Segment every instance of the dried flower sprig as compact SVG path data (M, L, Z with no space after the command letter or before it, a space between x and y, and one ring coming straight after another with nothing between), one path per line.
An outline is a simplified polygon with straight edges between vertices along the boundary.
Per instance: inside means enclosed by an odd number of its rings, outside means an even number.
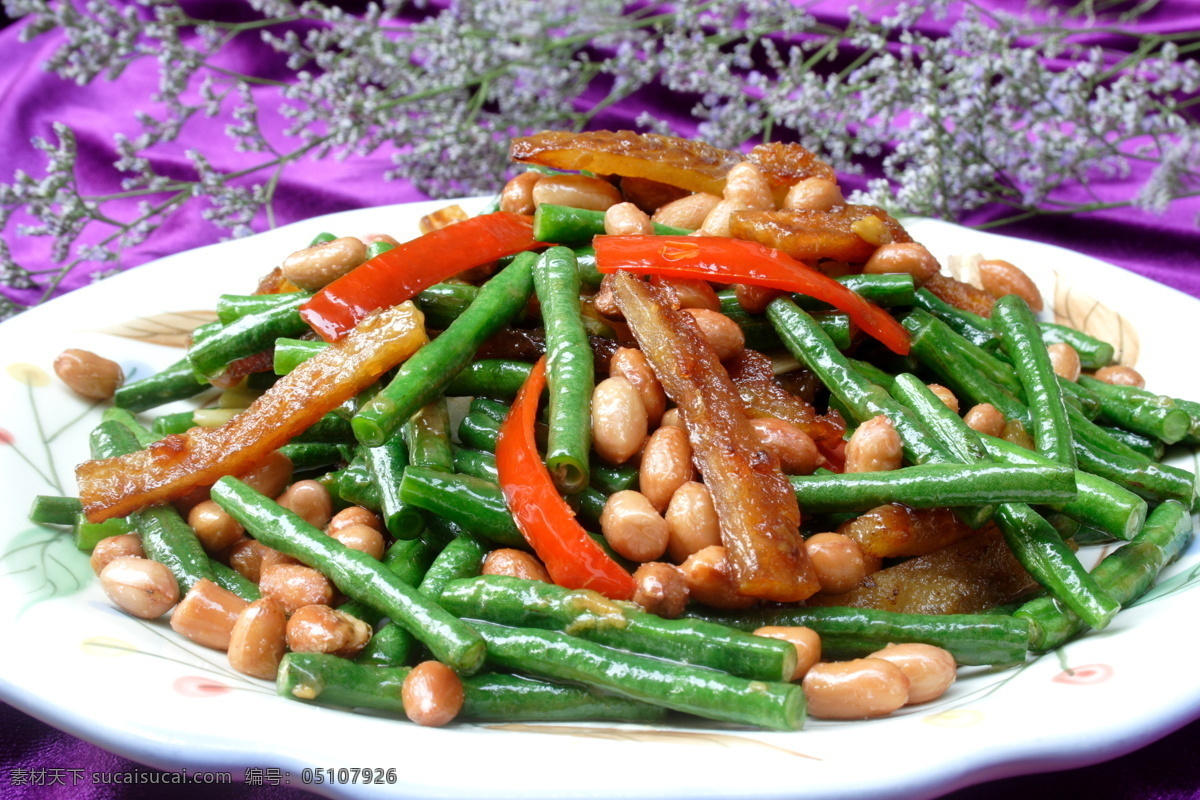
M253 0L238 19L195 19L175 0L76 3L71 0L5 0L8 14L25 17L24 39L54 32L63 42L44 66L76 84L117 79L139 61L158 61L159 90L114 144L117 191L82 182L74 130L56 124L53 141L34 140L47 162L41 178L22 171L0 187L0 285L36 302L49 298L72 269L103 275L137 261L138 250L172 214L200 205L215 231L237 236L277 224L276 194L285 175L304 159L347 159L387 152L394 162L388 177L403 178L433 197L495 191L505 170L505 144L512 134L542 128L586 128L596 116L643 90L666 90L690 107L688 116L637 118L644 128L697 135L727 148L777 136L796 137L860 180L870 198L909 212L954 219L987 203L1012 208L1006 220L1132 204L1159 212L1175 199L1200 193L1200 135L1192 117L1200 82L1200 66L1186 56L1200 48L1200 34L1133 34L1128 27L1106 26L1094 4L1085 4L1086 22L1065 22L1050 12L1017 19L958 2L903 6L880 20L852 11L843 24L831 25L784 0L630 4L613 0L457 0L442 8L385 0L356 15L327 3ZM1134 198L1080 202L1069 193L1099 176L1124 173L1134 161L1156 164L1150 180ZM192 174L180 178L178 161L188 132L206 116L227 120L228 142L185 153ZM47 239L51 265L35 269L19 265L15 236ZM1090 43L1097 31L1131 40L1131 53ZM10 297L0 303L0 319L20 308Z

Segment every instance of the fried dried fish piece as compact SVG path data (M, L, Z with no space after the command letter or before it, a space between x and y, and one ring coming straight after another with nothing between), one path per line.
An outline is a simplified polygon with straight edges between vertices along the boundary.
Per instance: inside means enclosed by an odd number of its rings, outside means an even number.
M960 309L964 310L986 317L990 317L995 300L992 296L983 290L949 276L938 273L934 275L923 284L924 288L945 302Z
M767 179L777 202L781 202L788 188L803 179L814 177L836 180L834 169L798 143L778 143L758 145L747 155L698 142L651 133L639 134L629 131L595 131L581 132L545 131L532 136L514 138L509 149L512 160L568 170L588 170L599 174L646 179L695 192L704 192L720 196L723 192L726 175L733 166L747 160L757 165Z
M817 594L808 600L807 605L820 607L839 606L877 609L896 612L928 614L963 614L978 613L1018 598L1037 588L1037 584L1014 557L998 528L990 525L975 534L929 554L912 559L869 575L855 588L843 594Z
M83 462L76 470L80 494L89 521L100 522L187 495L194 487L212 484L220 477L245 472L326 414L376 381L385 372L408 358L428 341L421 313L410 301L368 317L351 332L280 379L249 407L218 428L196 428L184 434L168 436L146 448L121 457Z
M759 352L747 349L730 358L726 364L730 377L738 391L748 413L753 417L775 417L790 423L809 435L822 450L836 448L845 433L845 422L838 416L826 416L819 414L812 404L784 389L774 376L770 359Z
M795 602L809 597L820 587L798 529L800 514L793 492L776 459L762 447L746 415L735 387L689 314L670 308L660 289L620 271L613 283L617 301L632 331L669 397L677 404L688 432L696 463L713 497L722 540L740 594L780 602Z
M880 558L909 557L926 555L968 537L974 530L959 520L952 509L944 508L913 509L901 504L895 503L877 507L841 525L837 532L856 540L866 553Z
M752 210L735 211L730 218L730 236L756 242L777 249L798 260L809 262L826 259L855 264L864 264L879 246L862 238L855 230L856 223L874 215L880 221L893 242L912 242L911 238L900 224L881 208L864 205L841 205L826 211L802 210L759 211Z

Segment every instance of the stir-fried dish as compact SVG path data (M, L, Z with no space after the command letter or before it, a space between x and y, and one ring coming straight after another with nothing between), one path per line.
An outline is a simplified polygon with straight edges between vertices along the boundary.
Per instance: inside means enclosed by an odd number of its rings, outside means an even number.
M197 327L184 358L156 375L123 386L119 366L89 351L66 350L54 366L69 388L113 403L91 436L91 459L77 467L79 497L38 497L32 519L71 527L114 604L140 618L168 616L171 628L294 700L394 712L426 726L462 720L607 720L656 723L673 712L774 730L798 730L806 717L860 720L940 698L963 665L1010 665L1097 628L1146 591L1191 538L1196 476L1162 462L1167 445L1200 442L1200 404L1148 392L1137 370L1113 363L1114 347L1081 331L1041 321L1038 286L1012 263L983 260L976 285L956 279L884 209L847 202L831 168L798 144L761 145L743 154L652 134L550 132L513 140L512 158L524 167L485 212L472 217L455 205L422 219L420 237L322 235L282 260L251 293L222 295L215 322ZM1110 552L1089 571L1079 550L1103 542ZM195 397L189 410L152 416L152 409Z

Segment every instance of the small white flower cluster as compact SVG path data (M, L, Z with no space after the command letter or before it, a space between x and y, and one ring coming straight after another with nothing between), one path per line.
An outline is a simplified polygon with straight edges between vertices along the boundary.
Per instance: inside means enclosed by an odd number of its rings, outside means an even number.
M670 98L663 119L644 112L634 121L642 129L669 134L698 120L698 136L722 147L739 147L753 139L796 138L847 172L867 172L864 197L891 208L952 218L987 203L1004 204L1017 214L1066 213L1096 206L1062 201L1061 190L1128 170L1131 158L1157 163L1152 178L1129 203L1160 212L1175 198L1200 192L1200 137L1185 105L1200 89L1200 64L1186 57L1200 33L1156 36L1125 30L1138 56L1122 60L1085 38L1088 22L1065 24L1050 10L1038 24L946 0L900 5L879 21L852 9L845 25L830 26L788 0L625 3L619 0L452 0L445 4L383 0L353 14L327 1L250 0L237 20L194 19L179 0L4 0L9 15L26 17L26 39L57 30L64 40L44 66L68 81L117 80L139 58L157 61L160 84L149 109L135 112L137 130L115 138L117 194L92 194L78 174L74 132L59 124L55 142L35 141L48 163L41 179L21 171L0 188L0 233L48 237L58 267L33 274L14 263L7 246L0 247L0 287L43 287L47 298L71 268L114 268L178 209L199 202L205 218L235 237L275 223L272 204L283 173L304 159L347 159L384 151L394 162L386 177L403 178L434 197L496 191L505 172L507 141L514 135L545 128L585 128L601 113L643 91ZM226 132L235 149L258 158L252 167L222 168L221 143L185 154L193 175L180 179L175 157L168 175L152 154L185 150L180 140L193 121L208 116L230 120ZM922 32L932 20L949 33L938 37Z

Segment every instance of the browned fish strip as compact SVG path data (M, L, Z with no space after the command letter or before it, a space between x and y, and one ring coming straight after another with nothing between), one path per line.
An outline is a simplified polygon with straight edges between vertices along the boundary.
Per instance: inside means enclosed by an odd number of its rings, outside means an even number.
M762 449L731 380L687 313L671 309L661 290L621 271L613 283L617 301L633 333L669 397L677 404L689 434L697 465L713 497L723 542L741 594L778 602L796 602L811 596L820 587L798 530L800 514L795 497L775 458Z
M879 609L898 612L928 614L963 614L978 613L1020 597L1038 586L1012 554L999 530L990 525L978 533L927 555L915 558L867 576L857 587L846 593L834 595L816 595L808 600L809 606L842 606Z
M864 264L878 247L862 238L851 227L858 221L870 216L878 217L883 223L894 242L911 242L911 238L899 223L882 209L864 205L842 205L826 211L801 210L757 211L751 210L734 212L730 219L730 236L753 241L780 250L799 261L814 262L821 259L831 259L852 264Z
M755 147L749 155L714 147L704 143L650 133L640 134L629 131L592 131L576 133L559 131L546 131L527 137L516 137L509 146L512 160L568 170L588 170L598 174L645 179L694 192L704 192L720 196L723 192L726 174L737 163L748 160L756 164L764 174L771 186L777 202L782 200L788 187L806 178L817 177L836 180L833 169L801 145L792 143L774 143Z

